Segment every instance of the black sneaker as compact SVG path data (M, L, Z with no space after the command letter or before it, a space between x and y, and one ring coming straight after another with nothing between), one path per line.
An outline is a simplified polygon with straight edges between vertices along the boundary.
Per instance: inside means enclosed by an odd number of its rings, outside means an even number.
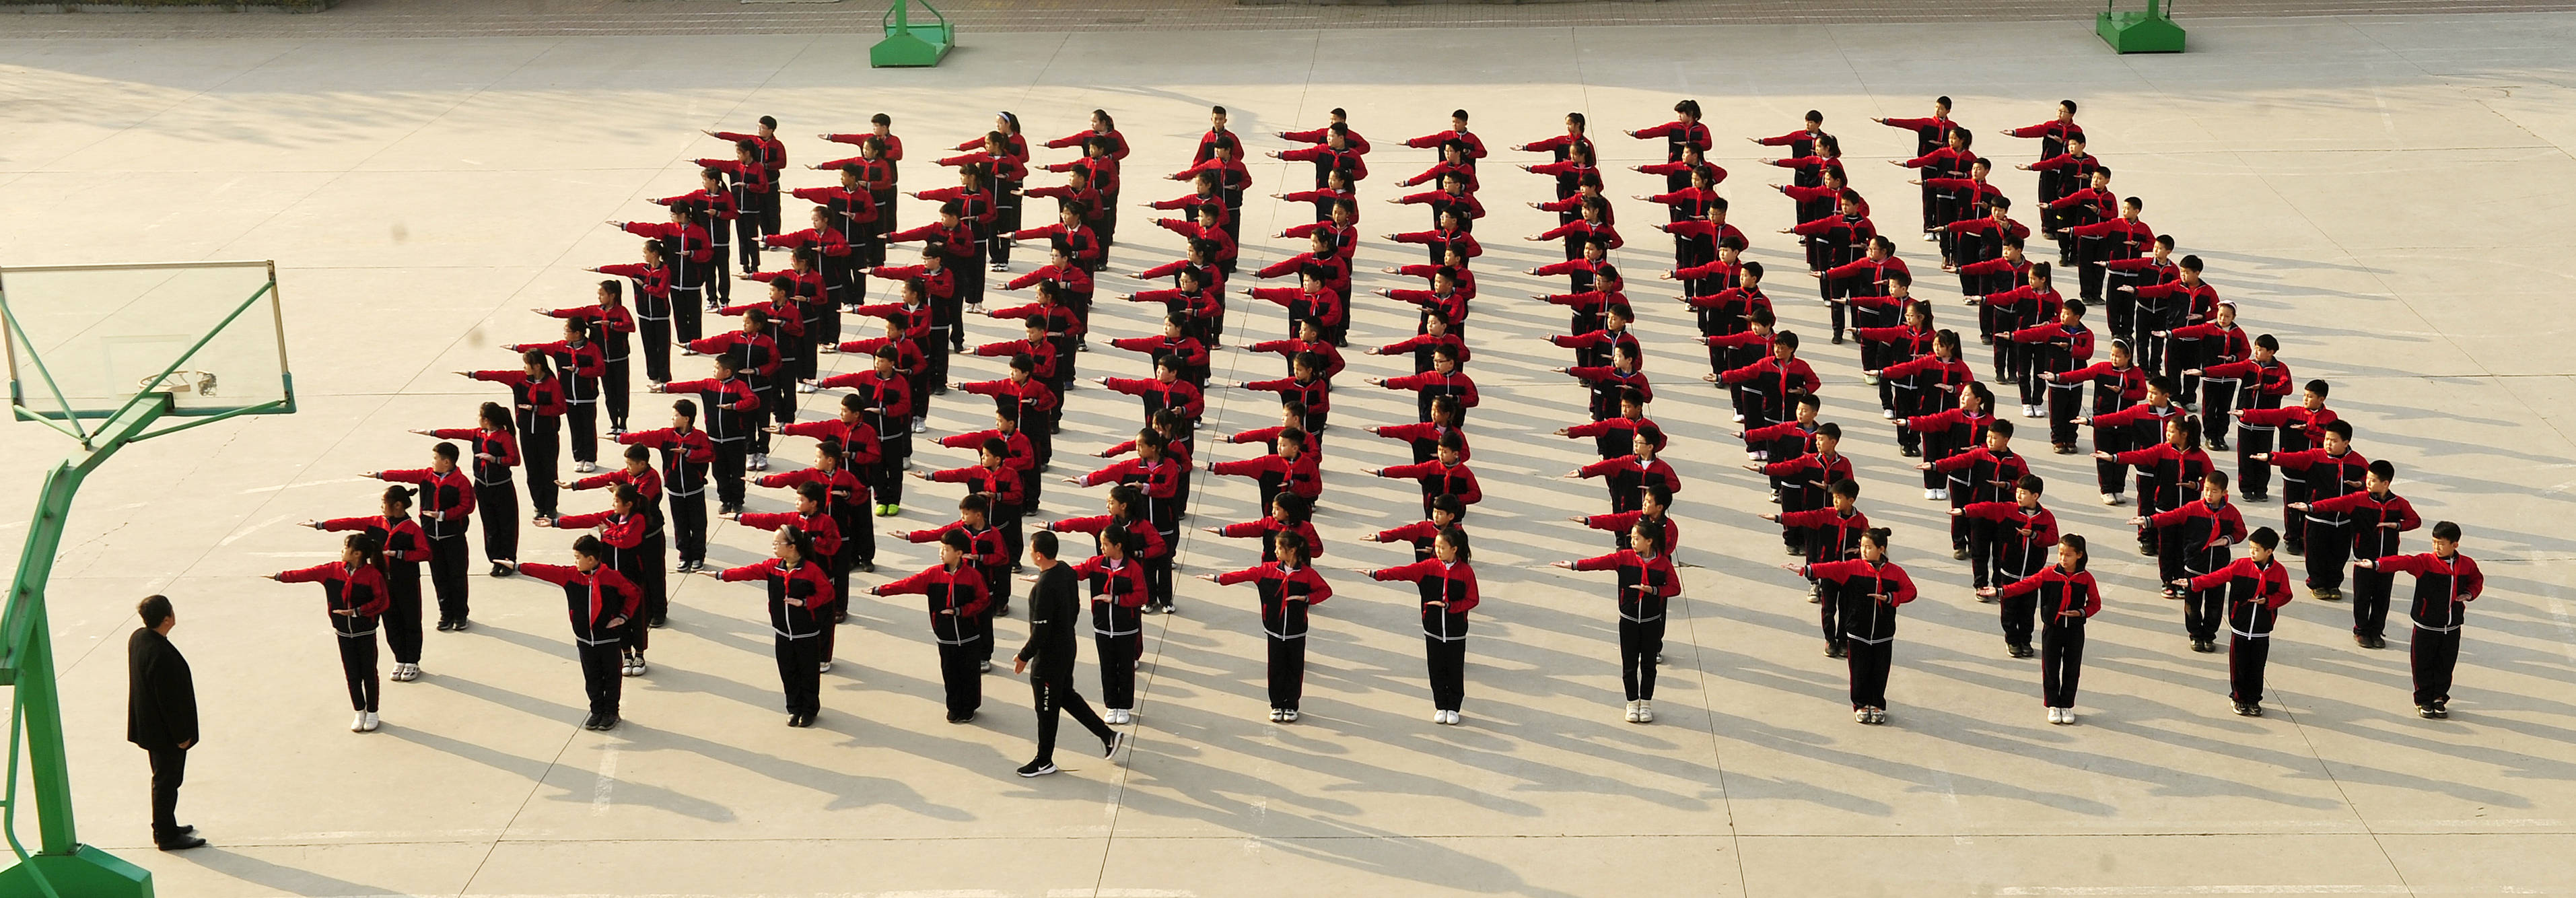
M2448 716L2447 705L2447 701L2442 701L2431 706L2432 716L2436 718L2446 719Z
M972 722L976 716L973 712L969 712L962 715L951 715L946 718L947 722L951 724L964 724Z
M602 716L596 713L593 713L587 716L583 724L583 728L589 730L597 730L601 728Z
M614 729L620 723L620 717L614 714L603 715L599 724L595 729L602 731Z
M1002 604L995 607L992 613L994 617L1001 618L1006 618L1010 616L1010 608L1008 604Z
M207 844L205 839L192 835L188 835L166 841L156 840L155 847L161 851L181 851L201 847Z
M2031 646L2026 644L2014 644L2011 649L2011 656L2015 658L2031 658L2035 653Z
M454 632L464 632L470 629L470 625L468 619L464 618L459 618L452 622L450 629Z
M1126 733L1113 733L1112 737L1104 743L1104 757L1114 759L1127 740Z
M648 628L659 629L667 626L667 619L663 616L653 616L648 622Z
M511 575L512 571L507 565L497 562L493 562L487 574L492 577L506 577Z
M1033 760L1027 764L1017 768L1017 774L1024 778L1031 778L1056 773L1061 770L1051 762Z
M453 625L451 621L442 619L436 623L436 630L442 632L446 632L453 629Z

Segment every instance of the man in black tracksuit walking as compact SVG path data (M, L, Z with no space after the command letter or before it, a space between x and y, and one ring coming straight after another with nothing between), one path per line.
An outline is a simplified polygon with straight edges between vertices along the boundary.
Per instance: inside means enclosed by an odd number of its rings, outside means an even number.
M1075 690L1073 676L1078 647L1077 629L1082 619L1077 577L1071 568L1057 561L1057 537L1044 529L1031 536L1028 547L1031 561L1039 568L1030 597L1030 640L1015 656L1014 673L1029 672L1038 726L1037 749L1034 759L1016 771L1024 778L1059 772L1051 759L1059 722L1058 710L1068 713L1104 743L1104 756L1114 757L1124 738L1105 723Z

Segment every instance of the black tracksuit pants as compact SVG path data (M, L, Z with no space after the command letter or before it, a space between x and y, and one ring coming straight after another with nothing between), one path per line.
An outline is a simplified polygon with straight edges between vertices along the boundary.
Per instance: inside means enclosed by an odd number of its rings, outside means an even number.
M1306 659L1307 639L1303 633L1294 637L1283 638L1276 635L1266 635L1268 654L1268 691L1270 706L1275 710L1299 710Z
M582 672L589 714L612 718L618 714L622 692L622 642L615 640L596 643L575 642L575 650Z
M2067 618L2051 615L2041 630L2040 656L2042 671L2044 701L2048 707L2072 708L2076 697L2085 640L2084 618Z
M811 634L803 637L790 637L773 634L775 654L785 696L785 707L789 714L811 716L819 713L819 667L822 656L822 642L819 636Z
M1428 678L1436 709L1444 711L1457 711L1463 701L1463 676L1466 642L1464 638L1446 639L1426 634L1425 638Z
M1892 663L1892 639L1870 642L1847 637L1845 641L1850 679L1850 700L1854 709L1886 707L1885 690Z
M1033 706L1037 716L1037 747L1035 760L1042 763L1051 763L1059 725L1059 710L1070 715L1107 746L1116 735L1075 689L1071 670L1062 671L1042 673L1032 677Z
M380 687L377 665L378 649L375 630L371 628L365 632L357 634L338 633L338 647L341 663L353 710L367 712L377 712Z
M453 536L430 538L432 556L429 565L441 622L452 622L466 619L470 610L466 574L468 549L461 531ZM487 518L486 527L488 533L489 523Z
M1622 615L1618 627L1620 646L1623 690L1628 701L1652 700L1657 672L1657 655L1661 652L1667 619L1661 615L1650 621L1633 620Z

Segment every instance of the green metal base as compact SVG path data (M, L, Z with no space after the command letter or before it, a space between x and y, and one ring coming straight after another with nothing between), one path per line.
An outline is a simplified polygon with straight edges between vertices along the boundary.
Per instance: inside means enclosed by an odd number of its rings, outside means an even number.
M2118 53L2183 53L2185 46L2185 32L2168 18L2139 11L2107 11L2097 15L2097 34Z
M70 855L34 855L17 865L0 872L0 895L41 897L49 894L69 898L151 898L155 893L150 872L89 845L79 845Z
M954 46L954 35L946 25L913 25L904 31L891 34L870 48L871 67L929 67L937 65Z

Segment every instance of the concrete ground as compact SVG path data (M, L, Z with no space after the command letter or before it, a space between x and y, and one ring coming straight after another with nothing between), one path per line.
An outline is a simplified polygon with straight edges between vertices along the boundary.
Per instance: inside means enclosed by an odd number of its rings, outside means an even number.
M0 263L276 258L302 413L220 424L129 449L83 495L55 573L52 606L84 838L151 868L164 895L2075 895L2576 893L2576 781L2569 428L2576 409L2561 236L2576 225L2576 16L2540 15L2194 21L2190 55L2114 58L2077 22L1999 27L1911 25L986 34L934 71L869 71L862 36L0 39ZM495 344L548 337L528 308L586 302L589 266L630 260L636 241L602 226L694 185L687 159L724 150L695 132L779 115L796 162L825 159L813 135L891 112L918 155L981 131L1005 107L1051 138L1110 108L1136 146L1134 176L1180 168L1210 102L1234 108L1243 134L1318 125L1335 105L1376 141L1363 231L1420 228L1418 212L1378 205L1428 154L1391 145L1468 106L1491 145L1544 137L1580 109L1623 167L1661 150L1616 136L1695 96L1709 109L1728 194L1794 330L1822 332L1752 137L1823 109L1885 224L1915 215L1895 158L1912 140L1864 117L1921 114L1939 92L2006 162L2036 149L1998 136L2070 96L2120 181L2302 375L2328 378L2367 455L2393 459L2426 518L2459 520L2491 578L2471 617L2451 720L2412 715L2402 632L2384 652L2353 647L2346 607L2300 599L2284 611L2266 718L2228 714L2223 657L2187 652L2176 616L2076 458L2037 458L2066 529L2092 537L2109 602L2093 633L2079 727L2042 723L2033 662L2008 659L1876 414L1848 346L1811 345L1876 519L1889 522L1925 596L1904 611L1889 727L1857 727L1775 542L1680 308L1653 273L1670 261L1646 204L1622 200L1631 272L1681 476L1687 599L1676 606L1654 725L1622 723L1606 579L1545 568L1608 546L1563 517L1605 508L1596 485L1558 480L1590 447L1546 435L1583 414L1563 353L1538 342L1565 319L1523 296L1562 282L1514 274L1556 251L1511 239L1546 228L1545 180L1487 162L1473 428L1488 499L1472 517L1483 584L1463 727L1431 726L1409 596L1360 573L1410 558L1359 537L1412 517L1412 487L1365 476L1401 452L1358 427L1410 420L1412 401L1358 383L1398 365L1357 356L1336 398L1323 529L1337 599L1319 608L1303 722L1267 724L1251 592L1184 581L1178 617L1151 617L1133 759L1123 767L1068 751L1063 776L1016 779L1031 733L1024 686L997 670L974 725L947 726L917 604L858 600L814 730L786 730L755 589L688 581L614 732L587 732L558 601L540 584L475 578L475 631L431 635L424 680L387 684L382 731L353 736L314 590L258 576L327 559L334 541L294 522L368 512L377 489L354 473L426 460L412 427L463 426L486 391L445 372L507 363ZM149 849L143 757L120 740L129 608L150 591L176 599L208 724L181 810L215 846L172 856ZM1134 427L1134 402L1092 388L1072 394L1058 473ZM29 424L0 431L10 496L24 497L64 439ZM1248 483L1202 476L1193 527L1253 517ZM1268 398L1221 390L1206 420L1214 434L1273 423ZM1131 209L1113 267L1130 271L1178 252ZM1250 564L1249 544L1194 535L1181 549L1185 574ZM1410 334L1409 317L1374 301L1357 314L1355 348ZM900 525L937 524L956 489L915 488ZM767 538L723 525L711 559L748 564ZM1096 511L1101 491L1054 485L1046 516ZM1275 377L1277 362L1228 348L1218 378ZM982 403L941 397L934 434L978 424ZM1247 235L1299 222L1306 209L1255 200ZM1146 333L1147 308L1107 302L1104 334ZM1089 372L1139 375L1138 357L1104 350L1082 360ZM1419 257L1374 238L1359 251L1366 271ZM1280 319L1265 306L1237 313L1238 334L1268 336ZM1263 161L1261 191L1305 180L1307 167ZM1940 278L1924 278L1946 325L1967 320ZM562 538L537 531L524 557L560 561ZM892 547L884 571L916 570L930 555ZM1257 239L1251 263L1281 259L1296 241ZM1650 192L1657 179L1620 171L1612 195ZM1133 176L1132 201L1169 189ZM2026 203L2030 175L1997 178ZM906 186L944 182L916 163Z

